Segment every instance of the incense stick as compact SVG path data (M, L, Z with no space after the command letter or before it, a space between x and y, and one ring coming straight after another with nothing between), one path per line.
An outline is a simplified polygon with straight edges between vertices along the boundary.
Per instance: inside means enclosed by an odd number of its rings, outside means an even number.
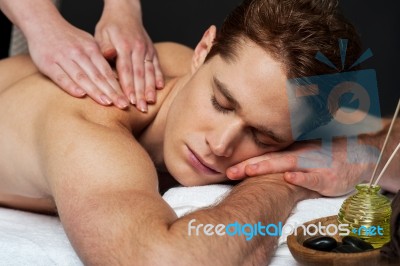
M400 141L396 148L393 152L388 160L385 165L381 172L377 178L374 184L372 185L375 186L376 186L386 169L389 165L393 158L395 157L396 153L400 148Z
M377 169L382 158L383 153L385 149L390 135L395 121L400 109L400 99L399 99L396 110L393 117L388 131L383 145L382 149L380 153L371 178L369 185L370 187L373 182Z

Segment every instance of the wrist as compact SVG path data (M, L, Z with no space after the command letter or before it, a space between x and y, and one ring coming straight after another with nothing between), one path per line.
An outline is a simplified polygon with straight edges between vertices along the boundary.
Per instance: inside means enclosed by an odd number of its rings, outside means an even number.
M128 12L130 13L130 16L132 16L136 19L140 19L141 21L142 16L141 9L141 5L139 0L104 0L103 16L104 15L113 15Z

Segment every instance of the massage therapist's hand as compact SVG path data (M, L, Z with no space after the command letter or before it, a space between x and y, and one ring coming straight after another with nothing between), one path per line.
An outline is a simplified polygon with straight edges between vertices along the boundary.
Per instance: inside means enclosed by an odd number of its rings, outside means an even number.
M349 147L350 154L348 152L346 139L336 139L332 144L332 151L329 146L321 148L321 143L317 141L298 142L291 145L287 150L269 153L248 160L240 163L232 167L227 170L227 176L231 179L235 180L263 174L284 173L284 179L289 183L313 190L325 196L337 196L345 194L351 191L355 185L361 182L363 178L369 178L366 174L370 172L373 165L369 162L373 162L375 157L368 153L364 146L358 145L353 145ZM347 158L349 157L360 161L357 163L350 163Z
M116 59L116 66L120 84L125 94L133 105L135 103L137 108L142 111L147 111L147 103L154 103L156 100L156 88L160 89L164 86L162 73L156 51L152 42L142 24L140 5L139 0L105 0L105 4L101 18L96 26L95 37L105 57L109 59Z
M56 20L46 25L41 25L36 37L28 38L29 51L33 60L40 70L67 92L72 95L80 98L86 94L99 103L103 105L109 105L113 103L120 108L126 108L129 104L128 100L124 95L115 76L112 71L111 67L103 56L94 38L88 33L76 28L65 21L61 20Z

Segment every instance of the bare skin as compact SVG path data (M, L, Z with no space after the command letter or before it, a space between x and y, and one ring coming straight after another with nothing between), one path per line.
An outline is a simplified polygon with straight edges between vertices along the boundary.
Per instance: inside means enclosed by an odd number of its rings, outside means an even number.
M126 112L122 112L115 108L103 108L89 98L83 99L76 99L69 97L54 84L40 73L28 56L20 56L5 60L0 62L0 72L9 74L0 76L0 99L2 103L0 107L0 122L2 126L0 142L0 150L8 152L0 154L0 205L33 211L44 212L54 212L56 208L51 192L39 163L39 155L37 150L40 140L38 134L52 121L69 119L78 120L84 117L85 122L101 125L105 125L113 129L120 130L121 124L138 136L145 126L150 125L174 82L173 78L187 72L189 67L187 63L192 55L192 51L184 46L166 43L157 45L157 49L163 54L164 70L169 75L166 90L159 93L159 101L150 107L147 115L140 113L132 107ZM37 94L37 89L41 89L40 98ZM60 123L60 130L64 126Z
M156 168L164 162L170 173L183 185L202 185L227 180L225 172L228 167L246 159L286 147L291 143L287 103L283 88L286 78L280 64L254 44L244 41L237 61L229 63L217 56L206 63L203 63L215 36L215 28L211 27L205 34L194 52L180 46L157 45L161 66L166 77L166 86L160 93L156 104L150 107L146 115L132 107L127 110L100 106L88 98L81 100L69 96L36 71L27 58L14 58L0 62L0 73L11 73L0 80L0 151L1 205L41 212L57 212L73 247L85 265L131 265L132 261L139 265L186 265L190 264L237 265L258 265L268 262L276 246L277 237L255 236L252 241L246 241L244 236L205 236L192 237L187 234L189 220L195 219L200 223L226 224L236 221L243 223L277 223L286 219L297 201L316 196L307 190L285 183L282 174L256 177L242 181L218 206L194 212L179 219L159 194ZM217 78L237 101L235 107L215 82ZM260 124L271 126L265 133L257 128Z

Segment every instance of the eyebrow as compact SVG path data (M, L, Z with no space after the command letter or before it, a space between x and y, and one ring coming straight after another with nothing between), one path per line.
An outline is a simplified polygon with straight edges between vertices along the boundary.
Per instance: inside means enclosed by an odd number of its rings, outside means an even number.
M227 88L227 86L222 82L215 77L213 77L213 81L217 90L223 95L232 106L236 109L241 109L241 105L239 103L233 96ZM281 143L287 142L284 139L276 134L268 128L262 125L256 125L255 124L254 129L260 133L268 136L276 142Z
M233 107L237 109L241 109L241 107L238 101L235 99L227 88L225 84L220 81L215 77L213 77L214 84L216 85L216 89L224 96Z

